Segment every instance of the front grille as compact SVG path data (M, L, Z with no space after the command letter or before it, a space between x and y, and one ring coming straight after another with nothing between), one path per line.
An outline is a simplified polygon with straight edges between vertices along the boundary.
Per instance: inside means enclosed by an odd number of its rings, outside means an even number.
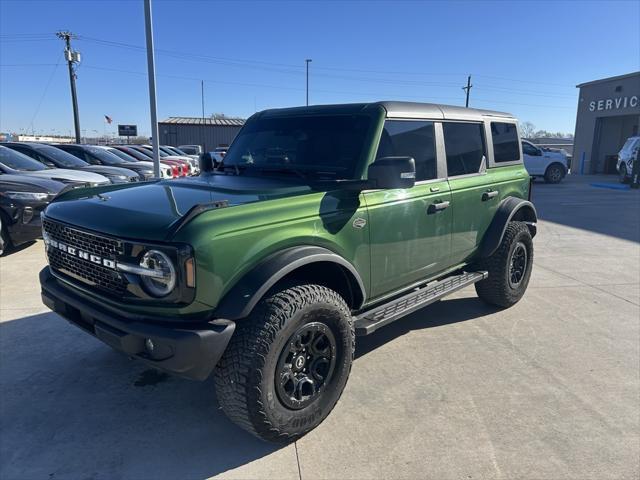
M95 287L111 295L121 295L126 291L127 283L124 277L118 272L103 265L78 256L78 251L103 259L115 261L116 256L124 254L122 243L118 240L79 230L45 218L42 223L47 243L47 254L50 266L55 271L60 272L84 283ZM76 250L74 255L52 245L52 241L57 244L62 243L66 248L71 247Z

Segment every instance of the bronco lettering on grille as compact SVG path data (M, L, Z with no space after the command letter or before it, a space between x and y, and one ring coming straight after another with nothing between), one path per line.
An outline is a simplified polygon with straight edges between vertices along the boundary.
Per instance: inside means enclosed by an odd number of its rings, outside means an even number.
M77 257L95 264L100 265L115 270L117 266L115 261L110 259L104 258L100 256L89 253L67 244L54 240L45 234L44 239L47 249L52 248L65 253L71 256Z

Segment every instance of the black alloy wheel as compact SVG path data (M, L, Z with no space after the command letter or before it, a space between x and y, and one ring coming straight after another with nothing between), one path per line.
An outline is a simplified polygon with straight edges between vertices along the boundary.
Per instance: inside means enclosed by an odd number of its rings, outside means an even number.
M277 394L280 400L286 407L296 410L307 406L318 398L324 387L331 379L335 367L336 349L336 339L328 326L319 322L311 322L299 328L290 338L283 349L278 362L275 378Z
M515 290L520 284L525 276L527 265L527 250L525 246L522 242L518 242L513 251L511 257L509 269L509 285Z

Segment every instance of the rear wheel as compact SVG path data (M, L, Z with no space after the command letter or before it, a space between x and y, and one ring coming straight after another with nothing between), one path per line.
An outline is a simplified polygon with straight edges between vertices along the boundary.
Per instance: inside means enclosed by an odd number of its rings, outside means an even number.
M292 441L313 429L326 418L337 402L346 384L353 360L355 339L353 323L349 308L340 295L324 286L305 284L282 289L269 294L261 301L248 318L239 321L230 343L215 371L216 390L219 403L226 415L239 426L258 437L270 441Z
M559 183L563 178L565 174L564 168L557 164L551 164L547 169L544 176L546 182L554 184Z
M479 268L488 271L488 278L475 284L476 291L479 297L488 303L502 307L510 307L519 301L525 293L531 274L533 258L533 246L531 234L526 224L521 222L509 222L500 245L494 253L479 264Z

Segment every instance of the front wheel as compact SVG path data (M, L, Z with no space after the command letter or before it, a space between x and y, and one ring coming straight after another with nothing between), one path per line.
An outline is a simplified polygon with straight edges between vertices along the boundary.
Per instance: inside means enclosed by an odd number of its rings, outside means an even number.
M627 175L627 171L625 163L621 163L619 170L619 179L620 183L627 183L628 180Z
M500 245L494 253L480 263L479 268L488 271L488 278L475 284L476 291L479 297L488 303L501 307L510 307L519 301L524 294L528 285L531 273L533 261L533 244L531 234L526 224L521 222L509 222Z
M547 169L544 176L546 183L556 184L560 182L564 177L565 171L560 165L556 164L551 164Z
M350 310L340 295L324 286L305 284L282 289L269 294L262 299L248 318L238 321L236 330L215 372L215 383L219 403L226 415L239 426L256 436L268 441L292 441L313 429L325 419L338 401L348 379L354 354L355 333Z
M7 232L8 225L5 224L2 214L0 214L0 256L3 256L9 249L11 245L10 239Z

